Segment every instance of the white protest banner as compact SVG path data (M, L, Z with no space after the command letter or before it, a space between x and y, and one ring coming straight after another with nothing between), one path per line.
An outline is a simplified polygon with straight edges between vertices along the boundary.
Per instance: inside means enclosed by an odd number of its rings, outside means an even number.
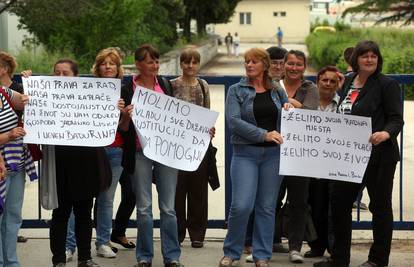
M213 127L218 117L218 113L202 107L147 89L143 87L137 86L131 103L134 107L132 119L138 134L140 142L143 148L143 152L145 156L153 160L174 168L187 171L192 171L196 170L204 157L210 141L209 129Z
M120 113L117 104L120 97L120 91L121 83L120 79L92 78L68 77L46 76L33 76L23 79L24 92L29 96L29 103L25 106L24 117L24 127L27 133L24 137L24 142L29 143L57 145L89 146L90 147L105 146L109 145L114 141Z
M361 183L363 176L371 154L371 145L368 141L371 134L371 118L349 115L344 115L328 112L316 111L297 109L292 109L282 112L281 132L284 142L281 146L280 171L280 175L292 175L345 181L357 183Z

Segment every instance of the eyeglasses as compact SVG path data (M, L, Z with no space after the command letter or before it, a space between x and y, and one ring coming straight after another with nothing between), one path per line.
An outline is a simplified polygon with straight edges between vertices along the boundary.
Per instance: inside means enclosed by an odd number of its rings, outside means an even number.
M283 66L284 64L284 60L271 60L271 64L277 66Z

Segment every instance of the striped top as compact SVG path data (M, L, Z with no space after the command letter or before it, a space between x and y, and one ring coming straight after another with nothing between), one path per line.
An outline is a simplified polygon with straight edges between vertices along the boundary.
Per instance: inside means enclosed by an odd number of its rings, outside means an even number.
M21 157L21 150L18 146L22 146L22 138L18 138L14 141L20 141L17 143L13 141L6 144L0 145L0 151L5 161L6 165L7 171L15 171L24 168L25 162L23 157ZM18 117L14 111L11 107L6 98L3 94L0 94L0 101L1 99L0 108L0 133L5 133L9 131L18 126ZM13 90L5 87L1 87L8 95L10 99L13 99ZM17 149L18 150L16 155L11 154L5 155L5 149L10 152ZM11 162L6 159L12 159L14 164L18 161L17 165L13 164L7 164ZM17 157L20 157L18 160Z
M18 118L16 114L10 106L6 98L3 94L0 94L1 101L0 110L0 133L4 133L18 126ZM5 92L9 95L10 99L13 99L13 92L12 90L8 88L2 87Z

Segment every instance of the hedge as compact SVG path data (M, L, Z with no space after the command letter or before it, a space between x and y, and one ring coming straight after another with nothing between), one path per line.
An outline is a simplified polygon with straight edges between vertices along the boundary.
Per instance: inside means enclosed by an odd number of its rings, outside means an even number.
M414 30L389 29L383 28L374 28L370 29L346 29L335 33L327 32L319 32L310 34L306 39L309 55L309 62L315 69L319 69L324 66L329 65L336 65L342 70L346 70L346 64L343 58L343 52L345 48L353 46L358 42L362 40L373 40L379 44L384 61L383 68L383 73L394 74L414 74L414 44ZM414 99L414 85L406 86L405 95L407 99Z

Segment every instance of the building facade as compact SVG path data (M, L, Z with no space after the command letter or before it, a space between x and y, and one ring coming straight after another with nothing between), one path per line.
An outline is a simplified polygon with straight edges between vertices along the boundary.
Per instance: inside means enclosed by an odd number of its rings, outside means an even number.
M15 52L22 47L22 43L26 36L31 36L27 31L22 29L18 29L18 17L14 15L7 12L0 13L0 50L3 50L11 52Z
M296 42L303 43L310 30L310 0L242 0L236 8L235 13L230 22L226 24L218 24L214 25L214 32L223 37L229 32L233 35L236 31L240 37L242 42L275 42L276 38L276 33L279 26L283 30L283 42Z

